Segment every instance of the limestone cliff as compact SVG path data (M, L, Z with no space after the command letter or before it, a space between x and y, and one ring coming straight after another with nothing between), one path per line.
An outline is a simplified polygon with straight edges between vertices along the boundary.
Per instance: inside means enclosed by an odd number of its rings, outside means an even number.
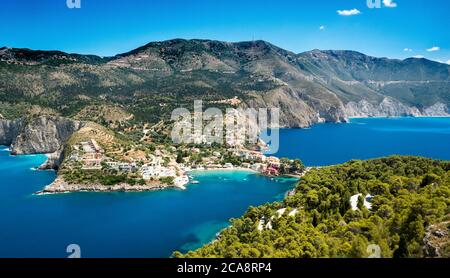
M385 97L382 102L377 105L368 102L364 100L357 103L355 102L350 102L345 105L345 112L347 117L388 117L411 116L450 116L448 108L445 104L439 103L423 109L420 109L414 106L409 106L402 103L391 98Z
M11 121L11 120L0 119L0 145L6 145L8 146L12 144L12 143L18 135L20 129L22 125L22 121L20 120L15 120Z
M64 145L71 135L82 127L83 123L81 122L59 117L47 116L40 116L42 117L17 119L12 121L8 120L0 120L0 145L11 145L11 152L13 155L30 154L49 154L49 160L42 167L46 169L51 169L56 168L61 164Z
M80 122L58 117L50 117L44 116L24 121L18 135L11 144L11 150L13 155L20 154L54 153L59 150L70 136L76 131L81 128L82 123Z

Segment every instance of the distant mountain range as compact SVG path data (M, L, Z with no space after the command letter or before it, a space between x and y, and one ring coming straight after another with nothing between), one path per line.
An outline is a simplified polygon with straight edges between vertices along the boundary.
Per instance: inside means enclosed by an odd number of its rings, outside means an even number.
M153 42L127 53L105 58L91 55L70 54L57 51L37 51L25 49L0 48L0 117L13 118L37 110L68 117L83 118L83 111L99 105L114 107L134 116L133 121L155 122L167 118L175 107L192 105L194 99L202 99L206 105L215 106L237 96L242 107L280 107L282 112L281 118L283 127L305 127L318 122L341 122L356 116L449 116L450 92L450 66L429 60L412 58L401 60L371 57L354 51L327 51L315 50L298 54L280 48L264 41L257 41L233 43L208 40L190 40L177 39L161 42Z

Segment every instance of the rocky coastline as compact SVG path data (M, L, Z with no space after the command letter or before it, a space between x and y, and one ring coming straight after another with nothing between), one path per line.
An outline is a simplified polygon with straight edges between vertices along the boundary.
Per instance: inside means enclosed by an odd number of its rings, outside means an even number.
M12 155L38 154L46 154L48 159L36 169L41 170L57 170L64 160L64 146L71 135L83 127L84 123L79 121L53 116L41 116L31 119L20 119L12 120L0 119L0 145L4 145L9 146ZM123 183L112 186L107 186L99 184L70 184L64 180L62 176L58 176L54 182L36 194L54 194L78 192L141 192L166 189L169 188L186 189L184 185L168 185L160 183L156 183L148 185L132 185ZM436 104L433 109L429 110L424 114L414 110L413 116L417 117L424 116L449 116L447 107L442 104ZM363 104L359 104L358 112L353 109L352 117L364 117L369 113L371 117L379 116L368 112L372 109ZM406 112L403 107L396 112ZM228 170L220 168L208 170ZM298 179L302 176L294 176ZM390 116L395 116L395 112ZM243 170L237 168L233 170ZM304 173L308 173L309 169ZM391 102L386 101L386 104Z
M35 193L35 195L43 195L62 194L67 193L90 192L96 193L119 192L144 192L167 189L170 188L180 189L182 190L187 189L183 186L169 185L158 183L153 184L149 185L131 185L126 183L122 183L110 186L107 186L99 184L70 184L61 177L57 177L55 181L46 187L42 190Z
M0 119L0 145L10 146L11 154L16 155L41 154L47 154L48 158L45 164L41 165L40 169L47 170L52 169L57 170L64 159L64 145L73 133L79 130L83 126L83 122L55 116L42 116L31 118L23 118L11 120Z

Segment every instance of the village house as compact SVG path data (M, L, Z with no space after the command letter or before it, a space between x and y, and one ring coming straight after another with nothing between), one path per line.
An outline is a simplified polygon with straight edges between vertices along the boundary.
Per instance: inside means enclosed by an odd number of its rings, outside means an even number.
M114 161L109 161L105 162L108 167L109 168L113 170L119 171L120 170L119 167L119 163Z
M224 168L233 168L234 167L233 164L229 163L225 163L224 166Z
M266 168L264 164L260 163L255 163L251 165L251 168L252 170L261 172L265 170L265 168Z
M177 172L175 168L171 167L170 168L161 166L160 165L156 166L144 165L141 169L142 178L145 180L156 179L162 178L165 177L177 177Z
M101 162L102 162L104 158L102 149L94 139L92 139L89 141L80 143L83 154L81 158L84 164L83 169L101 169Z
M263 174L265 175L272 176L278 176L279 174L279 170L271 167L266 168L268 169L263 170Z
M264 162L266 160L266 156L261 153L262 152L254 151L241 151L240 156L246 159L247 160L260 162Z
M268 157L266 160L266 162L268 166L268 168L272 168L278 170L280 169L281 165L280 159L276 157Z
M130 163L122 162L117 166L119 166L119 170L126 173L135 172L137 170L137 166L136 163Z

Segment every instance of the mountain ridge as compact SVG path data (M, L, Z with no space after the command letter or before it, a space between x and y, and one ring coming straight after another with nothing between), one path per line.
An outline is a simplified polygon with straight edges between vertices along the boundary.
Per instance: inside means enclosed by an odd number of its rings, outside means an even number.
M4 50L23 51L45 53L55 53L64 54L68 56L85 56L108 60L117 57L122 57L135 52L156 44L161 44L178 41L179 42L211 42L231 44L241 44L264 43L271 45L280 49L283 49L267 41L263 40L243 41L229 42L217 40L199 39L192 39L174 38L176 39L171 39L159 41L152 41L142 46L136 48L129 51L109 56L103 56L95 54L83 54L75 52L68 52L60 50L55 49L51 50L35 49L25 47L21 47L1 46L0 51ZM295 55L301 55L313 52L345 52L359 54L372 58L390 60L398 61L415 60L422 60L442 65L449 66L447 63L441 62L435 60L431 60L424 57L408 57L403 59L399 58L380 57L366 54L360 51L354 50L346 50L320 49L316 48L311 50L295 53L294 51L286 50L285 51L292 53Z
M281 127L305 127L320 122L345 122L349 117L374 116L449 116L450 93L450 66L429 60L410 58L404 60L372 57L356 51L344 50L313 50L296 54L265 41L229 42L195 39L191 40L175 39L160 42L152 42L128 52L109 57L90 55L70 54L59 51L37 51L26 49L0 48L0 102L11 104L23 102L52 109L63 116L72 117L84 108L97 103L123 107L139 122L156 122L167 117L174 108L191 104L196 99L203 99L205 103L213 103L235 97L240 98L242 108L281 107Z

